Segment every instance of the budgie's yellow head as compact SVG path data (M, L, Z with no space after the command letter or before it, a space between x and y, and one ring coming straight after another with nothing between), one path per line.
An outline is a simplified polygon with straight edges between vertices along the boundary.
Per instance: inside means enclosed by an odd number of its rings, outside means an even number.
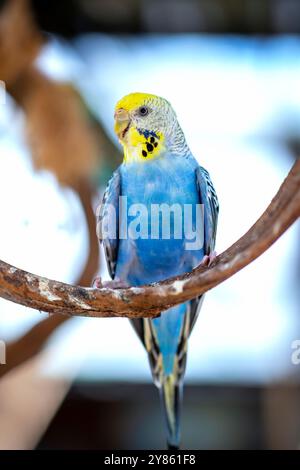
M180 151L178 144L180 142L186 146L183 134L177 121L176 115L168 101L163 98L154 95L143 93L132 93L122 98L117 104L115 110L115 131L120 141L124 148L124 159L125 163L136 162L145 162L158 157L164 154L166 150L172 152L176 151L176 146L178 147L177 152Z

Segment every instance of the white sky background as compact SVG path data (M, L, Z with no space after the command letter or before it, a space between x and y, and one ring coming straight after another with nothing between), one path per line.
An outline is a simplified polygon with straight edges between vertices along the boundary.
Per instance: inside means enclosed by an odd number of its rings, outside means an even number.
M114 103L123 95L133 91L144 91L164 96L173 104L193 153L210 172L220 199L220 218L218 232L217 251L222 251L243 234L265 209L292 165L292 158L281 139L286 136L300 135L300 40L291 38L276 39L262 42L256 39L189 36L146 36L142 38L117 38L95 34L79 38L71 47L55 40L44 49L38 60L38 66L53 78L72 81L77 85L90 106L112 135ZM299 256L299 223L293 226L268 252L241 272L208 294L190 341L187 375L189 381L269 381L298 370L290 364L291 341L299 337L299 309L296 279ZM25 140L23 116L8 98L0 108L0 255L2 259L30 271L63 281L74 282L85 263L87 252L87 233L81 207L72 191L60 189L51 173L33 173ZM46 372L66 374L82 363L80 377L84 379L151 380L145 352L126 319L75 319L62 326L49 342ZM0 339L13 339L42 318L42 314L0 299Z

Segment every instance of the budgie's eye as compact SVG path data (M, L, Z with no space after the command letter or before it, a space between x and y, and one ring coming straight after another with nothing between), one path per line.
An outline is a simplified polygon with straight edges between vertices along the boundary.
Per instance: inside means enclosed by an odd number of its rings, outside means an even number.
M143 117L147 115L149 112L149 111L148 107L144 106L141 106L138 111L140 116L144 116Z

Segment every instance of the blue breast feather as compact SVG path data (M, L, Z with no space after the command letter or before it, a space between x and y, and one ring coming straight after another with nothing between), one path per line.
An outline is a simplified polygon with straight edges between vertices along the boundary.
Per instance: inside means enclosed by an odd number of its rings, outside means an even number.
M143 204L147 211L148 216L144 225L148 225L148 239L139 238L134 241L129 235L128 239L118 241L119 245L116 276L126 280L133 285L139 285L151 282L156 282L171 276L187 272L200 262L203 256L203 248L196 250L188 250L185 237L176 240L173 232L174 224L173 213L171 213L170 239L162 239L162 227L160 227L158 240L151 238L151 205L160 205L165 203L170 206L176 204L184 210L184 205L189 205L192 209L192 220L193 228L196 229L196 204L200 203L199 196L196 185L195 170L197 163L193 158L173 157L168 156L160 159L153 160L144 164L138 163L121 166L121 195L127 197L127 211L134 204ZM129 215L127 219L127 228L136 217ZM121 213L121 220L126 220ZM184 216L180 219L183 225ZM186 228L182 226L182 234Z

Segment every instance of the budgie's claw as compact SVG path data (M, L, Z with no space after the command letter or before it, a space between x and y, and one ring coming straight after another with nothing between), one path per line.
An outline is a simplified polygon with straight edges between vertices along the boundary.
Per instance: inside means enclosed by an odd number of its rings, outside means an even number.
M103 287L102 282L103 282L101 277L97 277L93 280L92 285L92 287L97 288L99 288Z
M205 255L200 263L200 265L206 267L210 267L213 261L216 259L217 255L216 251L212 251L209 255Z
M103 281L101 277L96 277L93 282L93 287L95 287L99 289L102 288L112 288L110 289L119 288L126 288L130 287L128 283L127 282L116 277L114 280L108 281Z

